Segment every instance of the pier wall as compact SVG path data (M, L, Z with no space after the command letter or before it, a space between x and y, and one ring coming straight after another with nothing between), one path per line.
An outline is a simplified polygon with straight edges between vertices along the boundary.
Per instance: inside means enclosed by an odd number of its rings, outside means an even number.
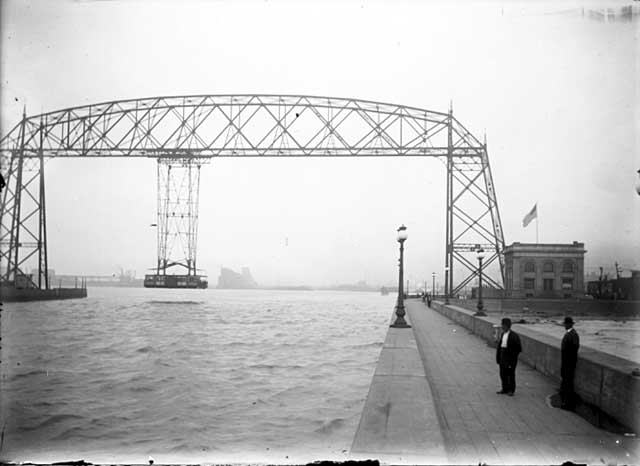
M57 300L62 299L87 298L87 288L53 288L48 290L30 289L17 289L10 287L0 287L0 302L17 302L43 300Z
M586 402L597 407L623 425L640 434L640 377L632 375L632 371L637 367L637 363L589 348L580 347L575 378L575 390ZM559 384L561 380L560 375L561 356L560 347L561 340L556 337L540 333L523 325L514 324L513 329L520 335L523 349L519 360L547 376ZM472 311L456 306L446 306L438 302L432 302L432 308L485 340L494 347L498 329L499 317L474 317Z
M495 299L489 298L483 300L485 312L524 315L528 314L537 315L577 315L596 318L600 317L604 319L617 318L640 317L640 301L636 301L581 299ZM468 310L475 311L477 303L475 299L464 300L460 299L452 299L450 303Z

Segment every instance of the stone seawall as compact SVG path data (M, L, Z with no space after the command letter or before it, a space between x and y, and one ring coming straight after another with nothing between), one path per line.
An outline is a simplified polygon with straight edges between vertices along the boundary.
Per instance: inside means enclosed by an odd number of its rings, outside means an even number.
M588 317L614 318L640 318L640 301L623 301L584 299L490 299L483 299L485 312L524 315L528 314L555 315L568 315ZM477 303L475 299L471 300L453 299L452 304L475 312Z
M586 402L597 407L620 423L637 433L640 433L640 377L631 374L636 367L636 363L588 348L581 347L575 376L575 390ZM559 338L541 333L521 325L514 324L513 328L521 337L523 350L519 359L560 384L560 371L561 359ZM494 345L500 317L473 317L473 312L457 306L446 306L435 301L432 305L433 309L442 314Z

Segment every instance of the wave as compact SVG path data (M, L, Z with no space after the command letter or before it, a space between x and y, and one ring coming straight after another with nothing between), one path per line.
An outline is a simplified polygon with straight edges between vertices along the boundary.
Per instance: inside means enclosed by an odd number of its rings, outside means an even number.
M234 341L226 343L220 345L224 348L234 347L245 346L256 346L256 344L251 342L243 341Z
M120 415L108 415L110 416L92 418L89 422L90 426L95 427L109 427L114 425L121 424L131 421L131 418L126 416Z
M269 370L278 369L304 369L305 367L306 366L298 365L282 365L258 364L254 364L256 365L251 365L247 367L250 369L265 369Z
M39 370L33 370L26 372L18 373L12 376L11 379L14 380L18 380L41 374L46 374L46 371L41 369L37 369Z
M354 345L347 346L347 348L351 349L355 349L376 348L380 348L382 347L384 343L382 342L372 342L370 343Z
M154 365L158 365L166 367L171 367L171 364L166 361L166 360L162 358L158 358L153 361Z
M136 352L143 353L147 353L154 350L155 349L151 346L147 345L147 346L142 347L136 350Z
M152 392L153 390L153 388L148 386L137 386L135 387L131 387L130 390L131 392L138 393Z
M151 300L153 301L148 301L144 303L146 304L169 305L200 305L205 303L202 301L180 300L175 301L163 300Z
M32 408L37 409L54 407L54 406L62 404L66 405L69 403L63 402L53 403L46 401L42 401L42 400L37 402L32 405Z
M22 426L17 429L20 431L27 432L34 431L48 427L58 423L73 420L80 420L85 419L81 416L72 414L58 414L46 418L44 421L37 425L33 426Z
M341 418L336 418L326 422L320 427L313 432L317 433L324 434L329 434L338 429L342 428L345 423L345 419Z
M73 439L94 440L99 440L104 438L104 434L96 434L92 435L88 433L86 428L78 426L75 426L68 429L52 438L52 440L60 441L64 441Z
M212 451L216 451L219 449L214 446L208 445L201 445L191 444L185 441L181 441L181 442L174 446L169 449L170 453L181 453L179 454L189 453Z

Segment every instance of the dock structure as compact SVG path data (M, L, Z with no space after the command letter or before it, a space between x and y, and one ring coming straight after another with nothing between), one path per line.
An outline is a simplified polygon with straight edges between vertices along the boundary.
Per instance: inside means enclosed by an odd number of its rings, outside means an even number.
M637 438L612 433L598 428L576 414L552 407L547 399L559 389L554 380L525 364L519 362L516 373L517 385L515 397L496 394L500 383L494 348L464 327L417 300L407 300L407 318L412 327L407 329L389 329L354 440L351 453L356 458L374 457L394 463L446 464L561 464L567 461L590 464L640 464L640 448Z

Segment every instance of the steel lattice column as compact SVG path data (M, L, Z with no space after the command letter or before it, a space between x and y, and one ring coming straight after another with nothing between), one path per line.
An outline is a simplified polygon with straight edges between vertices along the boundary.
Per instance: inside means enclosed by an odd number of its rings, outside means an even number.
M452 107L450 106L447 123L447 153L446 162L447 168L446 191L446 201L447 205L446 210L446 224L445 233L446 237L445 256L445 299L452 295L453 257L453 175L453 112Z
M167 274L167 270L178 265L185 268L187 275L197 275L197 246L200 170L202 164L207 161L199 159L181 159L163 158L158 160L157 168L158 180L158 237L158 256L156 270L157 275Z
M486 139L480 156L472 159L452 158L447 160L447 227L446 262L449 266L449 273L445 280L450 296L455 296L478 275L478 267L474 253L479 246L490 253L484 262L484 268L497 261L499 266L499 278L495 279L489 274L482 274L490 287L502 289L504 281L504 241L501 221L497 205L497 200L487 152ZM469 135L467 131L453 119L451 135L456 135L459 139L451 138L452 149ZM462 272L462 279L453 288L453 274L454 264L458 265L457 272Z
M7 185L4 192L0 209L0 281L19 288L30 287L48 289L46 224L44 158L41 149L39 158L29 158L24 156L24 144L27 127L25 115L21 124L19 146L13 150L9 159L6 179ZM37 266L35 278L28 270ZM41 136L40 141L41 145L44 131L40 131ZM5 157L2 163L8 163Z

